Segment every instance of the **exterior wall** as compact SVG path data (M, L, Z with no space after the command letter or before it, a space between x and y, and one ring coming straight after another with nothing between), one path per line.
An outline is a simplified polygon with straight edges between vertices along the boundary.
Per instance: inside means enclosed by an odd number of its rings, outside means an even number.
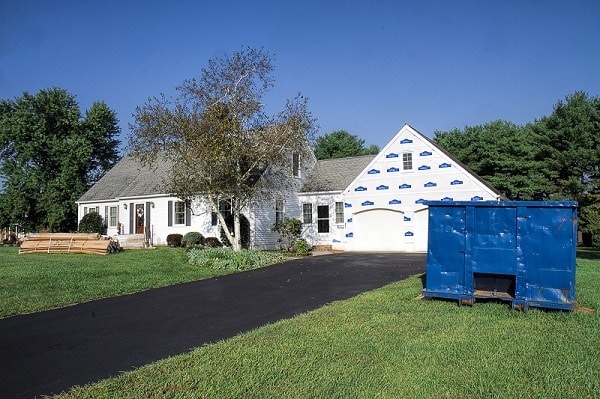
M276 219L275 210L275 199L263 201L254 206L250 219L251 230L254 234L251 238L251 248L258 250L265 250L280 249L280 244L278 241L280 237L278 233L273 231ZM298 201L298 191L302 183L302 179L295 179L290 189L284 192L281 198L283 201L283 218L301 219L301 206Z
M186 215L186 223L169 225L169 205L173 206L173 203L180 201L178 198L169 196L157 196L148 198L124 198L117 201L78 203L78 210L79 220L91 209L99 209L100 214L104 217L104 208L117 207L118 222L116 226L107 228L106 235L113 236L120 234L135 234L134 224L136 219L133 213L137 205L143 205L144 214L143 227L149 231L151 243L155 245L167 245L166 237L170 234L180 234L184 235L188 232L193 231L199 232L205 237L215 237L220 238L220 225L211 226L212 219L210 209L206 203L199 200L192 203L192 211Z
M344 192L346 231L343 239L345 250L392 250L414 252L426 251L428 228L426 207L423 203L428 200L457 201L497 200L497 194L406 124L371 163L350 185ZM412 153L412 169L406 171L403 166L403 153ZM379 234L383 230L388 236L370 237Z
M344 199L341 192L335 193L322 193L302 194L298 196L300 218L303 222L303 204L307 203L312 204L312 223L303 223L302 230L302 237L312 246L329 246L335 250L344 250L345 230L346 223L336 223L335 204L337 202L344 203ZM325 233L318 233L318 227L317 210L319 205L327 205L329 208L329 232Z
M252 210L247 212L247 217L249 218L251 230L251 248L258 250L269 250L278 249L282 246L278 241L280 237L278 233L273 231L276 217L275 212L275 199L260 201L252 207ZM283 218L301 219L302 213L302 208L298 198L299 192L304 182L312 170L316 161L314 155L310 151L310 157L300 161L298 176L289 175L290 181L286 182L287 188L283 189L280 197L283 201L284 209L283 214Z

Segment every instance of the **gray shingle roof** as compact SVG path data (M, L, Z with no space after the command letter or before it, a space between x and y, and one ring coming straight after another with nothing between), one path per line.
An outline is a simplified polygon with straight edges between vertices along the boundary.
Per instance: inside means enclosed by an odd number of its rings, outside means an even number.
M164 190L160 191L160 186L164 177L168 175L170 167L169 162L164 161L156 162L153 167L147 166L143 166L140 161L129 155L124 157L79 199L80 202L109 200L117 198L142 196L158 194L164 194Z
M348 187L353 180L359 175L377 155L366 155L362 156L333 159L318 160L312 172L302 187L301 192L341 191Z

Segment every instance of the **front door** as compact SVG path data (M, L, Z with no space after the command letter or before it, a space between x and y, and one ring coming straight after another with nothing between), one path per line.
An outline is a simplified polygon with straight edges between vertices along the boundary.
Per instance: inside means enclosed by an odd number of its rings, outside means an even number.
M136 204L135 209L136 210L135 215L135 233L138 234L144 234L144 204Z

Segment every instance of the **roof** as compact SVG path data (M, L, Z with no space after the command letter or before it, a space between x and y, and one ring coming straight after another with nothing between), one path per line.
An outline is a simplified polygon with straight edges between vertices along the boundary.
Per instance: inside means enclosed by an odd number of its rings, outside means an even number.
M377 155L366 155L361 156L342 158L318 160L313 170L302 187L301 192L316 192L343 191L369 164Z
M112 200L118 198L145 196L159 194L164 194L164 190L159 190L164 176L168 175L170 167L170 163L163 160L157 162L153 167L141 165L143 164L131 155L126 155L82 196L78 202Z

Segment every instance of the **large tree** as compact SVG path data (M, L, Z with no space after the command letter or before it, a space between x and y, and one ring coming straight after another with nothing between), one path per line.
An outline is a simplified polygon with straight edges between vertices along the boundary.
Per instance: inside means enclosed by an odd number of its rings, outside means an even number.
M50 231L74 231L77 227L77 211L75 201L106 171L118 160L118 148L119 142L116 138L120 131L115 112L109 109L104 102L95 102L82 118L75 96L62 89L51 88L32 95L26 92L15 100L0 100L0 174L5 179L0 194L0 225L19 224L29 231L46 229Z
M344 130L337 130L319 137L316 140L314 152L317 159L324 159L339 158L363 155L374 155L379 153L379 147L376 145L364 146L365 140Z
M131 127L129 150L143 162L151 166L166 160L172 165L171 173L164 181L164 189L192 205L197 198L202 198L218 216L227 238L235 251L241 249L240 219L242 211L258 200L280 197L294 180L288 178L294 161L308 156L315 122L307 107L307 99L299 95L285 104L283 111L273 117L265 113L264 96L273 85L273 57L265 50L248 48L233 53L229 57L210 59L198 78L186 80L177 88L178 94L174 99L161 96L150 99L136 110L134 123ZM233 232L226 222L230 211L233 216ZM227 208L219 205L223 202L228 202Z
M530 126L518 126L510 122L497 120L489 123L445 132L435 131L434 140L442 147L447 150L510 199L515 200L540 200L547 199L551 190L551 186L547 176L546 157L549 151L548 147L542 144L543 140L534 132Z
M578 200L581 231L600 236L600 208L598 204L600 197L600 99L581 92L575 92L556 104L551 114L524 126L517 126L509 122L499 121L447 132L435 132L434 140L511 199L516 200Z

